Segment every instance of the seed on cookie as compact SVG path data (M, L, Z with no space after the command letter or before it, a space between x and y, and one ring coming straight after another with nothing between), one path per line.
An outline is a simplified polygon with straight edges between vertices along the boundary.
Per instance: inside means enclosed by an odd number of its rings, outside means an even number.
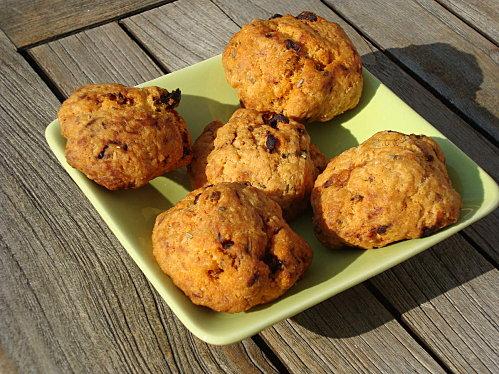
M285 42L286 49L290 50L294 50L296 52L300 52L301 48L302 48L300 44L296 42L291 39L286 39Z
M270 252L266 252L261 260L269 267L271 275L273 275L279 271L283 265L283 264L275 255Z
M263 113L241 108L236 111L225 125L215 122L209 124L193 145L193 161L188 169L194 187L198 188L208 183L247 181L252 185L262 189L279 203L283 209L287 218L292 218L307 207L310 193L314 180L325 164L325 159L321 152L312 143L303 125L281 114L267 112Z
M221 192L219 191L214 191L210 196L210 200L215 202L219 200L221 196Z
M313 22L318 20L317 16L315 13L308 11L303 11L297 16L295 17L298 19L311 21Z
M269 132L267 132L266 141L265 143L267 151L270 153L273 153L276 149L278 143L278 139Z
M109 146L107 143L102 149L97 156L98 159L102 159L104 157L105 153L105 152Z
M359 202L362 201L364 197L363 196L359 194L356 194L352 196L350 200L355 202Z
M66 158L69 164L86 174L88 178L111 190L142 187L152 179L176 168L186 165L191 160L190 138L185 122L173 109L180 101L181 94L179 89L170 92L158 87L133 88L117 84L95 84L82 87L70 96L61 106L58 116L63 136L67 139L66 148Z
M164 92L158 97L154 97L154 101L156 105L160 105L163 104L168 109L172 109L176 107L177 107L180 102L181 98L181 93L180 89L176 89L171 92Z
M392 131L384 131L376 134L357 147L348 150L332 159L324 171L316 180L311 199L314 212L314 223L318 239L329 247L352 246L366 249L382 247L397 241L427 236L444 227L456 222L460 216L461 199L458 193L453 187L446 170L443 152L433 139L420 135L407 135ZM392 157L403 153L404 157Z
M305 11L295 17L291 15L277 15L269 20L256 19L244 26L230 40L224 51L222 60L227 81L237 92L240 101L244 102L245 107L263 112L267 111L281 113L289 118L300 121L327 121L340 114L355 107L359 102L362 91L363 82L361 58L343 29L337 24L326 20L311 12Z
M234 245L234 242L231 240L224 240L220 243L222 244L222 248L224 249L228 249Z
M289 123L289 119L285 116L281 114L269 112L265 112L263 113L262 114L262 119L264 123L271 126L271 127L276 128L279 122L285 123L287 124Z
M376 228L376 233L382 235L380 234L385 234L390 225L381 225Z
M286 292L297 280L301 278L311 263L312 251L306 242L290 228L283 218L280 208L276 202L259 190L243 183L222 183L209 187L204 187L191 192L176 205L158 216L152 233L153 253L160 267L185 294L196 304L205 306L217 311L234 313L247 310L256 305L271 302ZM221 213L214 204L210 203L210 198L214 192L220 192L229 209ZM197 205L192 205L192 200L199 196ZM185 239L189 233L189 240Z

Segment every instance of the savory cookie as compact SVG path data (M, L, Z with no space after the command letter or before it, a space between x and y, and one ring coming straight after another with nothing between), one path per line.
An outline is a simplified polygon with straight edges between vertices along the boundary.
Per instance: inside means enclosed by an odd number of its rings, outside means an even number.
M141 187L152 179L178 167L185 166L191 160L190 138L185 122L174 109L180 101L180 90L175 90L170 93L166 90L158 87L132 88L117 84L91 84L78 89L62 105L58 114L62 135L67 138L66 157L69 164L86 174L88 178L111 190Z
M454 190L447 173L444 155L436 142L428 137L420 135L407 135L391 131L384 131L376 134L356 148L351 148L330 161L325 170L317 179L312 194L312 204L314 211L314 221L318 238L325 244L332 247L338 247L344 245L369 249L383 246L396 241L427 236L439 229L457 221L460 215L461 199L459 194Z
M287 219L294 217L309 204L309 197L317 175L324 169L326 161L321 152L310 142L310 138L302 124L289 119L283 115L267 112L259 112L247 109L238 109L225 125L216 121L208 125L193 146L193 159L189 169L194 189L210 183L245 181L262 190L279 203Z
M158 216L152 233L153 253L161 268L186 295L196 304L206 306L214 310L231 313L245 311L256 305L269 302L280 296L298 280L310 265L312 258L312 251L308 244L287 225L281 214L281 210L277 204L260 190L243 183L222 183L204 187L193 191L176 205Z
M311 120L326 121L356 106L360 98L363 84L361 59L354 46L340 26L310 12L304 12L296 17L276 15L268 20L255 20L245 26L231 38L223 54L223 63L227 80L232 87L236 89L243 106L261 111L270 111L280 113L297 120Z

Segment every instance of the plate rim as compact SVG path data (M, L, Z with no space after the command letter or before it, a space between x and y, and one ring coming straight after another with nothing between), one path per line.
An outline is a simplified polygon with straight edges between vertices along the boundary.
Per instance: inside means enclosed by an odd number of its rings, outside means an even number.
M432 247L436 244L450 237L494 211L499 205L499 187L494 179L463 151L405 102L363 66L363 71L390 95L408 110L412 112L444 139L452 144L459 152L461 157L467 157L476 167L481 179L485 178L492 183L493 188L492 195L482 201L476 213L465 221L450 226L430 237L415 250L405 253L398 257L393 257L382 265L367 271L356 277L350 283L346 283L330 292L321 292L311 295L307 300L296 305L291 308L277 310L270 318L259 321L244 329L243 333L234 331L229 333L217 334L199 324L194 323L185 313L182 306L178 303L159 285L162 281L151 273L139 255L135 253L134 246L122 235L118 226L109 215L93 192L83 187L82 183L87 179L84 175L69 165L65 159L64 152L60 152L52 133L61 129L57 119L53 120L45 129L44 133L46 141L51 151L64 169L96 210L111 231L147 279L164 300L175 315L184 325L191 332L200 339L210 344L217 345L223 345L235 343L245 339L280 321L289 318L326 300L374 276L383 272ZM136 87L142 87L154 84L165 77L210 63L221 58L220 54L208 59L142 83Z

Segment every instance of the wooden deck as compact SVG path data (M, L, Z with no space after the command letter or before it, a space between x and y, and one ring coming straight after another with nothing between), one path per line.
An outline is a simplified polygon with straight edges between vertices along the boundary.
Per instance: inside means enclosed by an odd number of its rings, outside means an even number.
M499 271L499 226L498 211L412 259L263 332L240 343L222 347L211 346L197 339L178 321L49 150L43 135L45 127L56 115L60 103L77 87L90 82L117 82L134 85L203 60L220 53L231 34L254 18L266 18L275 13L293 13L310 10L342 25L362 55L365 67L499 181L499 47L499 4L493 1L464 0L268 1L191 0L163 1L3 0L0 16L0 373L133 372L297 372L497 372L499 365Z

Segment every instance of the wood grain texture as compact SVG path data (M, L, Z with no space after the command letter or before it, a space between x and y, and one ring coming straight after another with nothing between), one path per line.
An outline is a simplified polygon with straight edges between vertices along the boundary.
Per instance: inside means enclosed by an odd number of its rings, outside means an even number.
M341 24L353 41L362 56L363 62L367 69L372 73L429 122L442 132L450 140L460 148L497 181L499 177L499 150L480 134L475 131L463 120L402 69L392 62L387 56L359 34L350 26L335 14L331 19ZM499 231L497 227L499 223L499 209L491 214L464 230L495 263L499 263Z
M359 285L329 299L307 311L274 326L262 332L263 337L292 372L297 373L309 372L314 373L395 373L400 372L439 373L444 371L424 350L415 348L413 339L393 318L363 285Z
M18 48L29 45L95 24L102 23L135 12L143 10L166 3L173 0L96 0L92 1L66 0L3 0L0 15L0 27Z
M436 0L446 8L491 39L498 45L499 40L499 2L495 1L469 0Z
M161 71L151 60L126 34L117 23L113 22L108 24L81 32L74 35L32 48L28 51L36 60L43 61L42 68L46 74L50 76L55 84L66 97L77 88L83 85L93 82L114 82L135 85L162 75ZM76 60L73 56L86 56Z
M114 373L157 372L243 372L276 371L252 340L220 348L208 345L193 337L174 316L81 193L55 159L45 142L43 134L46 125L54 118L59 103L41 80L15 50L4 34L0 33L0 154L2 161L0 168L0 210L2 214L0 226L0 346L20 372L110 372ZM152 69L134 70L142 58L137 48L137 56L128 55L131 75L136 80L143 80ZM115 73L115 78L123 77L122 73ZM114 77L109 70L106 77ZM76 69L72 74L82 74ZM136 75L143 70L144 76Z
M362 56L364 66L410 106L460 148L495 179L499 181L499 150L444 104L396 64L381 51L364 38L336 14L319 1L312 0L306 1L258 1L246 2L244 8L232 2L223 0L213 0L217 5L235 21L240 25L250 22L253 18L266 18L275 13L286 13L297 14L306 9L314 11L339 24L344 28ZM497 227L499 218L497 210L490 215L464 231L497 263L499 263L499 231ZM159 58L167 57L163 55Z
M158 58L165 68L171 71L185 67L213 56L221 52L226 44L228 36L238 31L239 27L235 24L212 3L208 0L181 0L140 14L123 20L122 22L147 49Z
M0 116L1 122L0 151L2 155L0 208L9 213L1 219L13 224L0 226L0 343L14 362L22 361L21 372L35 369L51 372L87 369L91 371L222 371L275 370L251 341L221 349L208 346L195 339L178 323L129 259L115 239L54 160L42 141L41 131L57 104L52 96L18 56L3 37L1 45L7 45L10 52L0 58ZM483 341L497 342L493 323L497 318L496 288L498 274L459 235L451 245L441 244L446 252L442 261L438 247L429 262L383 273L393 278L375 280L375 285L415 331L448 366L460 371L470 367L482 370L497 367L497 357ZM317 369L362 371L439 370L438 366L414 342L363 287L359 286L303 314L264 332L264 337L291 369L298 371L308 364ZM60 75L57 83L65 93L70 91L70 85L87 79L96 65L89 64L75 80ZM413 99L430 117L434 98L428 94L421 99ZM41 64L51 77L65 72L76 73L70 64L60 70ZM119 77L119 73L107 70L91 77L98 80ZM209 28L199 35L190 35L192 23L182 32L203 42L208 38ZM476 345L486 351L482 354L477 348L467 367L460 349L467 354ZM22 90L4 93L22 79L32 86ZM471 298L479 307L483 297L490 297L485 311L468 306ZM128 79L141 79L149 74L137 69ZM162 52L167 56L179 49L170 45ZM424 90L408 76L409 88ZM44 61L51 58L53 50L37 56ZM399 68L388 60L387 65L404 78ZM214 23L196 15L196 22ZM467 135L460 130L452 133L458 138ZM473 327L481 322L488 331ZM399 87L409 97L413 91ZM73 326L75 320L81 320L81 326ZM456 323L464 325L454 333ZM425 269L430 275L420 278ZM381 59L374 50L372 58ZM481 340L475 333L485 334ZM367 301L352 304L357 299ZM383 363L389 357L390 366ZM457 255L462 261L453 261Z
M406 322L417 321L408 325L448 367L462 370L471 367L466 362L469 351L464 354L457 347L476 346L484 346L483 351L475 350L472 365L477 364L477 368L492 370L498 358L487 346L480 330L485 321L493 321L492 317L499 312L499 304L490 303L490 296L497 288L499 273L458 234L437 246L411 260L412 268L408 268L401 265L384 273L385 278L378 276L373 282L382 291L381 295ZM482 165L495 177L499 176L497 150L481 136L376 48L364 39L328 8L318 1L296 2L258 1L246 2L245 8L235 7L232 1L214 0L218 6L236 22L241 25L251 20L254 14L261 18L266 18L275 13L288 13L296 14L305 8L341 24L347 32L363 57L363 61L367 68L418 112ZM417 300L423 305L433 299L440 300L447 298L449 292L459 294L466 293L477 303L487 305L488 310L484 311L471 309L463 299L458 297L452 308L434 309L433 313L440 316L431 323L425 319L425 309L415 304L410 308L402 306L411 305L410 300ZM499 241L497 230L497 217L492 215L484 229L471 227L466 231L468 235L480 238L491 235L489 243L482 242L489 255L497 259L497 249ZM433 293L427 293L429 299L422 298L420 292L404 280L408 278L418 278L419 268L428 267L427 273L420 281L420 287L435 290ZM497 340L497 326L490 322L486 326L491 330L488 338ZM387 281L386 277L398 279L398 283ZM305 355L303 350L294 354L299 357ZM462 324L463 318L470 322L467 326ZM433 267L427 264L429 258L434 262ZM453 261L457 256L463 262ZM483 290L473 291L479 285ZM274 347L278 353L283 348ZM449 335L449 330L456 331ZM413 269L411 274L408 269Z
M447 100L451 104L498 142L499 138L499 107L497 103L497 87L499 87L499 48L432 0L398 0L387 3L382 0L370 0L359 2L344 0L326 0L327 4L351 22L385 52L397 60Z
M498 323L499 317L499 271L480 256L476 256L474 249L456 235L443 243L379 275L371 280L374 285L400 313L406 324L428 344L445 364L454 372L494 372L499 366L499 356L497 350L499 339Z
M353 329L349 332L350 327L344 327L343 330L352 337L343 342L341 336L337 339L329 341L329 347L338 344L343 348L338 348L341 352L341 363L338 367L353 369L357 367L364 371L370 371L383 364L392 353L392 349L401 352L402 361L390 361L394 368L402 371L416 368L420 369L429 368L439 369L439 367L415 341L409 338L401 326L395 321L389 321L393 317L378 303L371 303L364 301L357 302L355 297L346 306L342 306L340 312L344 314L351 314L354 309L359 311L355 318L359 321L363 320L362 310L369 309L373 314L385 316L376 320L372 320L368 323L364 322L365 330L362 337L355 337L357 330ZM48 65L57 60L50 55L55 53L53 49L48 49L43 55L36 55L37 62L43 67L45 71L54 73L54 75L48 74L53 79L70 74L67 66L60 65L49 68ZM358 345L367 348L372 347L370 360L356 362L357 357L350 354ZM115 54L115 58L125 60L120 53L121 48L112 51L105 48L98 52L102 59L107 60L108 55ZM369 331L377 327L376 322L380 324L389 323L391 334L385 336L385 330ZM84 47L71 55L71 59L78 61L86 58ZM361 285L356 294L362 296L361 299L375 300ZM324 371L330 370L329 361L319 361L315 366ZM306 344L309 339L314 339L314 334L303 335L301 344ZM92 66L88 64L79 74L87 77ZM71 36L57 41L63 46L77 36ZM112 67L108 67L107 75L119 77ZM391 349L387 350L386 346L379 344L379 340L386 340ZM291 362L284 362L290 369L299 368ZM209 25L211 21L195 18L200 23ZM55 82L59 85L71 84L71 81L62 80L61 82ZM170 44L164 43L165 51L174 48ZM98 27L94 32L105 32L104 27ZM309 354L311 360L316 353L312 349ZM200 38L207 30L200 30ZM353 360L356 364L348 364ZM212 52L206 50L207 55ZM171 18L169 22L175 22ZM203 60L206 56L200 56ZM135 79L141 79L140 75ZM361 306L356 306L359 302Z

